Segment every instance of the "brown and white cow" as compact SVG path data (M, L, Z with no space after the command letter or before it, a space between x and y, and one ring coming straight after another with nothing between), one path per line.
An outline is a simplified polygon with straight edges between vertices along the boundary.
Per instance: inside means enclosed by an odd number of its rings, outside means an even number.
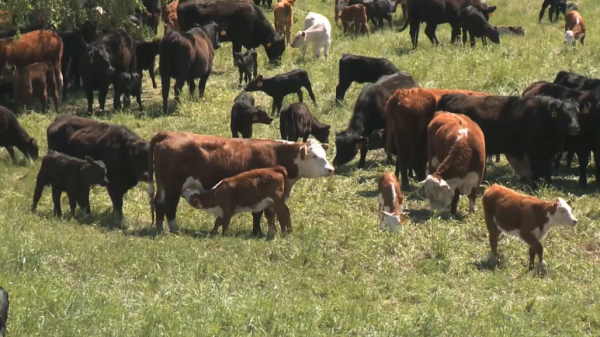
M303 143L262 139L233 139L179 132L161 131L152 138L149 152L150 178L148 192L151 199L151 208L153 218L155 206L157 219L156 224L158 232L163 230L163 220L166 215L171 232L177 232L176 213L183 186L204 192L216 185L219 181L253 169L274 167L280 165L287 170L286 198L289 197L293 184L301 178L319 178L333 175L334 169L327 159L325 151L330 147L326 144L319 144L313 140ZM260 235L260 220L261 212L255 212L253 234ZM153 169L156 173L157 190L155 195L153 180ZM268 220L274 216L270 210L264 210Z
M398 229L403 230L403 224L405 221L407 213L403 212L403 198L396 176L388 172L385 172L378 180L378 196L379 206L380 230L385 231L389 225L391 232L396 232Z
M533 269L536 254L538 255L541 269L546 269L546 263L543 258L543 248L540 242L546 235L550 228L561 225L573 227L578 223L569 204L561 197L553 201L544 201L532 196L525 195L508 188L495 184L485 191L482 200L487 228L489 233L489 240L492 253L497 256L498 238L501 232L519 237L530 246L529 253L530 258L529 269Z
M565 42L572 43L574 47L576 42L578 39L583 46L584 43L586 30L584 21L579 12L575 11L569 11L565 17Z
M475 200L479 185L482 181L485 170L485 145L484 136L479 126L468 117L463 115L446 112L437 112L427 128L427 140L429 168L430 174L421 183L430 202L431 211L435 210L442 212L451 204L451 214L456 216L459 195L469 195L469 212L475 212Z
M234 215L246 212L260 212L267 208L274 211L280 223L282 234L292 230L289 208L286 204L285 187L287 172L283 166L277 166L273 168L254 169L222 180L211 189L204 193L188 187L195 184L189 180L183 187L182 197L192 206L214 214L216 218L213 233L217 232L219 226L223 226L222 234L225 235L229 226L231 219ZM275 232L274 222L269 222L269 232Z

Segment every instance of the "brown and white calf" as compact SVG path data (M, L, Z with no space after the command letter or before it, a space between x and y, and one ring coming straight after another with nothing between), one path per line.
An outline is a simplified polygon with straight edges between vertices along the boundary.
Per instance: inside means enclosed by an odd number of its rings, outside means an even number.
M403 198L397 179L393 174L386 172L378 180L378 196L379 206L380 230L385 231L389 225L391 232L396 232L398 229L403 230L403 224L405 221L407 213L403 212Z
M353 32L355 36L361 33L365 33L369 36L369 31L365 6L361 4L355 4L357 5L347 6L342 9L340 19L341 17L344 33L354 30Z
M205 193L193 188L193 183L187 182L182 186L182 197L192 206L214 214L216 218L213 233L217 232L219 225L223 227L222 234L226 235L231 219L234 215L246 212L260 212L267 208L273 210L279 220L282 234L292 230L289 209L285 203L286 199L285 186L288 171L282 166L277 166L272 168L254 169L222 180ZM275 232L274 221L269 221L269 232Z
M579 40L582 45L584 44L585 34L586 33L585 24L579 12L575 11L569 11L565 17L565 42L572 43L574 47L577 40Z
M508 188L495 184L484 192L482 200L486 224L489 234L489 240L492 253L497 256L498 238L501 232L519 237L529 245L529 270L533 269L536 253L539 258L541 268L546 269L546 263L543 258L543 248L540 242L546 235L550 228L561 225L574 227L577 221L570 206L564 199L558 198L553 201L544 201L532 196L525 195Z
M485 170L485 143L483 133L478 125L467 116L440 111L436 113L427 130L427 139L429 167L430 174L421 183L430 202L431 211L435 210L442 212L451 204L451 214L456 216L459 194L469 195L469 212L475 212L475 200L479 185L482 181Z

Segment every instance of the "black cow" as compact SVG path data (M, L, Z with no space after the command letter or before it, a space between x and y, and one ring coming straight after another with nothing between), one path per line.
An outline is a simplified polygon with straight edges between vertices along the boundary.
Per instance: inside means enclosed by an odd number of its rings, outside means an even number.
M468 32L471 44L471 48L475 46L475 38L477 37L481 38L484 46L487 46L487 37L496 44L500 44L500 34L496 28L491 26L479 10L472 6L467 6L461 10L460 16L460 20L462 28L462 36L463 44L466 44L467 36L467 32Z
M114 95L119 96L124 95L124 108L126 109L130 107L130 96L135 96L140 112L143 108L141 99L142 85L141 75L136 72L130 73L126 72L122 72L118 74L114 84Z
M339 82L336 88L336 100L339 102L343 101L346 92L352 83L352 82L363 83L371 83L375 82L385 75L390 75L400 71L391 61L384 58L375 58L344 53L340 59L339 64Z
M322 143L329 143L330 125L326 125L319 122L310 112L309 108L303 103L293 103L282 109L280 117L280 131L282 139L295 142L301 137L303 138L303 142L307 142L310 135L313 135L316 139Z
M497 26L496 29L500 34L500 36L505 35L509 35L524 36L525 34L525 29L522 27L505 27Z
M169 92L170 88L170 79L175 78L174 93L176 101L179 102L179 96L185 82L187 82L190 91L190 95L193 95L196 87L194 80L199 78L199 98L204 96L207 81L212 71L212 67L214 58L214 51L218 45L218 24L212 23L206 26L193 28L186 32L181 32L173 30L169 31L162 40L160 47L160 52L159 67L162 86L163 108L163 113L167 113Z
M405 30L410 24L410 34L413 48L417 48L421 21L426 23L425 34L433 44L439 44L436 34L436 29L439 24L448 23L452 26L451 41L452 43L456 42L461 33L460 16L460 10L470 5L481 11L486 20L489 21L489 15L496 10L496 6L489 6L479 0L407 0L407 17L400 31L401 32Z
M19 123L15 115L8 109L0 105L0 146L5 147L9 153L12 160L14 163L16 161L13 147L16 147L27 159L32 160L38 159L38 146L35 140L29 136Z
M148 181L148 152L149 144L137 135L124 126L100 122L95 120L67 115L59 115L47 128L48 149L67 154L82 159L88 156L96 160L102 160L106 166L108 183L107 190L113 204L113 208L118 217L122 217L123 197L129 189L133 188L140 181Z
M553 83L562 85L566 87L583 91L600 91L600 79L591 78L586 76L581 75L573 72L563 71L559 71L554 79Z
M178 20L182 32L191 28L196 24L204 25L210 22L217 22L222 29L219 38L221 42L229 41L233 43L232 52L242 52L242 46L247 49L257 48L262 44L271 63L275 63L279 61L285 50L285 39L277 34L271 24L256 5L244 2L222 1L215 1L207 2L199 0L191 0L185 2L181 1L177 9Z
M61 69L63 77L63 93L62 91L63 100L67 100L67 95L71 79L74 78L75 88L80 89L80 77L78 65L79 61L87 48L87 44L80 31L68 30L63 32L59 33L63 41L63 52L61 62Z
M544 0L541 11L540 11L538 23L541 22L547 8L550 7L549 12L549 19L552 23L552 17L554 13L556 13L555 17L555 21L558 21L560 11L566 16L566 11L567 7L566 0Z
M534 83L523 92L523 96L544 95L559 99L572 99L578 103L581 113L579 116L579 124L581 129L578 135L574 136L570 136L566 138L563 151L568 151L567 164L569 168L573 157L573 153L577 153L579 164L580 173L579 178L579 184L583 187L587 187L587 178L586 174L590 153L594 152L594 158L598 158L600 154L600 93L572 89L553 83L541 81ZM596 178L599 183L600 176L600 165L596 165Z
M155 40L143 42L138 42L136 48L136 53L137 71L143 78L143 71L146 70L148 71L152 82L153 88L156 89L157 87L155 80L155 59L160 51L160 47L161 39L155 39Z
M36 185L34 192L33 201L31 209L34 213L45 186L52 186L52 196L54 207L54 214L57 218L62 216L61 203L61 196L63 192L67 193L72 217L75 213L77 203L82 211L88 214L90 213L89 194L89 188L94 185L108 186L108 181L106 176L107 170L104 164L101 160L94 160L87 155L84 160L54 151L49 150L42 160L41 166L37 176Z
M233 53L234 65L238 67L239 73L239 85L241 86L243 76L246 84L248 83L248 81L256 77L257 77L257 70L258 66L257 61L257 54L253 48L249 49L243 54L236 52Z
M347 129L336 134L336 154L333 163L336 166L340 166L352 160L360 149L360 159L358 167L363 169L365 165L366 156L369 146L368 142L371 135L375 130L386 128L385 113L385 107L388 99L397 89L407 89L420 87L411 74L404 72L399 72L394 74L381 77L378 81L373 84L366 84L362 89L355 104L353 114L351 118Z
M4 337L6 333L6 323L8 318L9 304L9 295L7 291L5 291L1 286L0 289L0 337Z
M272 115L274 115L276 111L279 114L282 107L283 100L286 95L293 93L297 93L299 102L303 102L303 98L302 87L306 88L312 101L316 104L316 100L308 74L305 70L298 68L287 73L276 75L265 79L261 74L248 83L244 90L248 92L261 91L272 97L273 97L272 110Z
M360 4L364 5L366 10L368 20L369 20L378 28L383 28L384 20L388 21L390 28L392 28L392 16L395 11L396 5L394 2L387 0L350 0L348 3L349 6L353 5Z
M100 40L89 45L79 62L79 71L82 77L83 85L86 91L88 106L87 112L92 114L93 94L93 90L99 90L99 95L98 100L100 105L100 109L103 110L109 85L115 81L118 74L122 72L132 72L137 69L136 60L136 49L134 40L124 30L117 30L106 35ZM118 110L121 108L120 97L115 95L114 98L114 109Z
M254 4L257 6L261 5L261 2L263 6L265 5L270 9L272 5L272 0L253 0Z
M520 97L516 96L471 96L460 94L447 94L442 96L436 110L464 114L468 116L480 126L485 137L485 147L487 155L504 154L508 157L524 160L529 159L533 181L543 177L547 182L551 182L551 161L562 148L566 137L570 135L575 135L579 133L579 125L578 120L579 110L577 104L571 100L563 101L545 96Z
M258 106L255 106L255 101L253 97L245 92L241 92L234 100L231 112L230 128L232 133L232 138L238 138L238 134L241 134L243 138L251 138L253 130L252 129L253 124L258 123L267 124L271 124L273 120L264 109Z

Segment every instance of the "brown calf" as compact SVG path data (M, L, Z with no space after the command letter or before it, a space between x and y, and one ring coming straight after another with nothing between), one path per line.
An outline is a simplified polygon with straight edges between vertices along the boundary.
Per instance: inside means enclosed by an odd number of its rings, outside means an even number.
M309 135L312 135L322 143L329 143L330 125L320 123L310 112L309 108L303 103L293 103L283 108L280 115L280 131L282 139L295 142L302 136L304 142L308 141Z
M296 0L280 0L276 5L274 9L274 17L275 29L277 33L281 35L285 34L286 43L290 42L291 31L293 24L293 5Z
M391 130L395 138L398 157L396 163L396 177L402 169L401 183L403 188L409 187L408 174L409 168L413 168L419 180L425 179L425 169L427 162L427 127L437 110L437 103L442 95L450 93L460 93L470 95L487 96L487 93L459 90L431 89L414 88L397 90L389 99L386 106L387 131Z
M456 216L458 199L460 194L469 195L469 212L475 212L475 200L479 185L483 178L485 170L485 145L484 136L479 126L468 117L463 115L440 111L435 114L434 118L429 124L427 130L427 152L429 163L429 176L421 183L430 202L431 211L437 210L442 212L451 204L451 214Z
M586 30L584 21L579 12L575 11L569 11L565 17L565 41L571 43L575 46L576 41L579 40L582 45L584 44L585 34Z
M396 232L399 226L400 230L404 230L402 224L405 223L407 213L403 212L403 198L397 179L393 174L386 172L378 179L378 194L379 208L380 230L385 231L389 225L391 232Z
M192 184L188 183L182 186L182 196L192 207L208 211L216 216L213 233L217 232L219 225L223 227L222 234L225 235L229 226L232 217L237 214L247 212L260 212L267 208L273 210L280 223L282 234L292 230L289 209L286 204L286 187L287 171L282 165L271 168L254 169L222 180L209 190L204 192L191 188ZM271 218L268 225L270 233L275 231L274 219Z
M162 9L162 20L165 28L168 28L179 31L180 29L177 16L177 8L180 1L177 0L169 4L163 4Z
M19 67L13 64L5 64L0 75L0 83L12 82L14 96L17 103L17 111L20 111L23 105L33 97L37 97L40 101L42 106L42 113L46 113L48 94L49 92L53 100L56 112L58 113L58 89L56 84L54 71L52 66L43 62L38 62L27 66Z
M348 31L354 28L354 34L355 36L361 33L365 33L369 36L369 30L367 22L367 16L365 6L361 4L356 5L348 6L344 8L341 12L341 17L344 33L348 33Z
M530 258L529 269L533 269L536 253L539 258L541 267L545 270L546 264L543 258L543 248L540 242L546 235L550 228L558 225L569 226L575 226L577 221L569 204L561 198L551 201L544 201L532 196L525 195L508 188L495 184L485 191L482 199L486 223L489 234L489 240L492 253L497 256L498 237L501 232L519 237L530 246L529 253Z

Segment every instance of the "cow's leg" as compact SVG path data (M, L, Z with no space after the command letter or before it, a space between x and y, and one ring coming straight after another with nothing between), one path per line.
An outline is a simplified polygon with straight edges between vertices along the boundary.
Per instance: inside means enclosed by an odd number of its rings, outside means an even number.
M222 224L222 219L219 217L218 216L215 220L213 230L212 229L211 234L217 234L218 230L218 229Z
M12 146L7 146L6 149L10 156L13 163L17 162L16 161L14 149Z
M177 209L181 194L181 191L177 189L172 189L166 191L165 199L164 200L165 212L171 234L178 234L178 228L176 220L176 215Z
M470 44L472 48L475 47L476 43L474 34L473 34L470 32L469 31Z
M71 216L74 217L75 217L75 212L77 204L77 196L75 192L76 191L67 191L67 195L71 212Z
M121 108L121 100L120 102L121 95L123 95L124 94L116 83L116 81L113 85L114 90L113 105L114 110L120 110Z
M56 113L59 113L58 107L59 93L59 92L55 86L53 91L52 89L52 91L51 94L55 109Z
M562 158L563 154L561 151L558 155L557 153L554 169L558 169L560 166L560 162Z
M338 86L336 88L336 101L339 103L343 101L346 92L350 86L352 82L353 81L347 81L340 78Z
M80 208L83 212L87 214L91 214L90 204L89 197L89 188L82 188L77 197L77 204L78 202Z
M199 97L202 98L204 97L206 86L207 81L210 75L210 72L208 72L205 76L201 77L199 83L199 89L198 87L199 93Z
M275 113L276 109L276 100L274 96L272 104L272 117Z
M500 233L500 229L499 231L498 227L493 218L494 218L492 214L486 213L485 216L486 225L489 233L489 239L490 247L491 251L495 258L499 257L498 256L498 240Z
M576 151L571 150L567 152L566 162L568 170L569 168L570 170L572 162L575 152Z
M274 210L277 216L277 218L280 224L282 234L287 233L291 233L292 231L292 226L290 212L288 207L282 200L280 204L280 205L274 208Z
M553 17L555 10L555 6L553 5L551 5L549 11L549 18L550 22L553 22ZM556 11L557 13L557 17L558 15L558 11Z
M544 1L542 8L539 14L539 18L538 23L540 23L543 18L543 17L548 6L548 1Z
M253 219L253 235L258 237L262 236L261 227L261 219L263 212L264 211L259 211L261 212L256 212L252 213Z
M521 237L530 247L529 253L530 257L529 264L529 270L533 270L535 258L536 253L538 256L540 261L540 265L543 269L545 266L545 262L543 259L543 247L539 241L531 232L527 233L521 232Z
M48 91L44 90L40 93L39 99L42 106L42 113L45 114L47 107L48 99L47 92Z
M307 44L304 44L302 48L302 57L305 58L305 56L307 48Z
M324 46L323 48L324 56L325 60L329 59L328 58L330 43L331 42L327 41Z
M239 87L243 86L242 85L242 82L244 78L245 73L244 72L242 69L239 69ZM247 84L247 79L246 82Z
M159 233L163 231L163 225L165 214L165 194L164 189L157 185L157 191L153 201L155 210L156 220L156 228Z
M432 23L428 23L426 24L425 33L427 37L428 37L432 44L439 45L439 42L436 36L436 34L437 24Z
M143 109L143 107L141 99L141 94L137 94L136 96L136 100L139 107L139 110L142 111Z
M316 98L312 89L312 87L311 82L307 79L304 84L303 86L305 87L308 92L309 96L315 105L316 105Z
M185 78L181 76L179 76L176 79L174 86L174 93L175 99L178 104L180 103L180 95L185 82L186 82ZM193 90L191 86L190 87L190 93Z
M36 186L34 192L32 206L30 211L35 212L38 203L41 197L45 184L43 179L37 179L36 182Z
M418 40L420 28L420 21L416 20L418 21L411 21L410 24L410 28L409 33L411 37L411 41L413 46L413 49L416 49L418 45Z
M152 82L153 88L153 89L157 89L157 85L155 79L154 65L152 65L148 71Z
M321 46L315 43L314 45L313 43L313 51L316 59L318 59L320 56L320 52Z
M302 103L303 103L303 94L302 89L298 89L296 93L297 93L298 99L299 102Z
M466 29L464 28L462 28L462 38L463 46L466 45L467 37L467 33L468 33Z
M120 220L123 216L122 207L123 209L123 197L124 193L118 188L111 184L109 184L107 188L108 193L113 205L113 211L116 215Z
M364 168L366 164L366 157L368 150L367 146L365 145L364 145L360 147L360 160L358 166L358 168L363 169L365 169Z
M108 91L108 86L104 87L99 90L99 96L98 98L101 112L102 111L104 111L105 104L106 98Z
M228 232L228 228L230 224L231 220L231 216L227 215L224 215L221 222L222 228L222 236L226 236L227 232Z
M275 214L272 210L268 209L264 209L264 215L267 221L268 227L268 236L273 236L276 232L277 231L275 225ZM286 229L285 229L283 224L280 223L281 227L281 232L282 236L285 233Z
M469 211L470 213L474 213L475 211L476 199L478 191L478 187L476 187L472 189L470 194L469 195Z
M457 205L459 200L460 194L458 190L455 190L455 192L453 198L451 202L451 215L455 217L457 216Z
M189 89L190 97L193 97L196 88L196 84L193 78L192 79L188 79L187 82Z
M273 101L272 114L273 116L275 113L276 112L278 116L279 116L282 106L283 97L274 97Z
M93 91L91 89L87 89L86 87L86 94L88 106L87 108L87 112L90 114L92 114L93 99L94 99Z
M392 29L393 31L392 18L393 20L392 15L391 13L387 13L385 19L387 20L390 27L390 29Z
M587 186L587 169L589 161L590 151L588 150L578 150L577 153L579 165L579 183L582 188L588 187Z
M54 214L57 218L62 216L61 203L60 205L62 190L54 186L52 186L52 196L54 207Z

